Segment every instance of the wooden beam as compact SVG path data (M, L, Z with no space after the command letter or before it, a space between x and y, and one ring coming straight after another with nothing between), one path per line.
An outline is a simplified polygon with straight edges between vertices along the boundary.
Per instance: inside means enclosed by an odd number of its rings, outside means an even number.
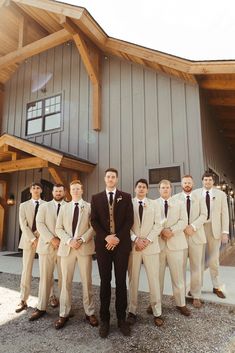
M235 95L234 93L234 97L216 97L210 98L206 101L211 105L218 106L235 106Z
M37 145L29 141L23 140L14 136L8 135L9 134L5 134L0 137L0 147L4 145L8 145L32 155L40 158L52 163L56 165L60 165L63 156L61 153L53 151L39 145Z
M46 167L48 167L48 162L39 158L35 157L30 157L32 158L26 158L14 161L2 162L0 162L0 173L7 173L17 171L25 170L38 169Z
M66 18L65 16L61 16L60 24L72 35L73 39L83 61L84 65L92 83L93 89L93 129L97 131L101 131L101 54L97 48L88 40L86 39L84 35L77 26L70 18Z
M23 4L29 6L30 6L54 13L76 18L76 19L80 19L85 9L77 6L70 5L63 3L63 4L59 2L55 1L45 0L12 0L16 3Z
M26 59L27 58L40 53L54 47L59 45L71 39L71 35L64 29L49 35L48 36L38 40L23 47L13 52L9 53L4 56L0 57L0 69L2 69L12 64L15 64L20 62Z
M62 161L61 162L60 166L65 168L77 171L82 171L80 172L88 173L92 172L95 166L95 165L90 164L82 161L73 160L73 159L67 157L63 157Z
M27 42L27 23L26 19L22 16L20 16L19 23L19 32L18 49L19 49L25 46Z
M65 186L66 190L66 200L70 201L71 200L71 196L69 192L69 185L58 169L58 168L53 167L49 166L48 169L48 170L52 177L55 183L62 184Z
M0 136L1 134L2 123L3 117L3 112L4 96L4 89L3 85L0 85Z
M227 79L219 79L221 80L215 79L206 78L199 81L199 86L204 89L219 90L235 90L235 80L233 79L225 80Z

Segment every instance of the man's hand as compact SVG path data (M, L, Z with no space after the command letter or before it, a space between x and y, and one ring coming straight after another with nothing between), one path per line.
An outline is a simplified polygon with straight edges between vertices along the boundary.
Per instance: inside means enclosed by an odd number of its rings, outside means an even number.
M115 234L113 234L106 236L106 238L105 239L107 243L105 247L106 247L107 250L115 250L113 249L117 246L120 241L118 237L117 238Z
M53 237L50 242L52 246L54 249L58 249L59 248L60 240L58 237Z
M188 225L184 230L185 235L190 236L192 236L194 233L195 232L192 226L190 225Z
M147 239L136 238L138 239L135 242L135 247L136 251L140 251L144 250L149 244L151 242Z
M72 239L71 241L70 239L69 245L71 248L78 249L81 245L82 244L79 240L78 242L78 239Z
M221 242L223 244L227 244L229 242L229 238L227 233L222 233Z
M38 242L38 238L36 238L32 243L31 247L33 248L31 249L36 249L37 247Z
M170 239L173 235L173 233L171 229L167 228L166 228L162 230L161 234L161 238L164 240Z

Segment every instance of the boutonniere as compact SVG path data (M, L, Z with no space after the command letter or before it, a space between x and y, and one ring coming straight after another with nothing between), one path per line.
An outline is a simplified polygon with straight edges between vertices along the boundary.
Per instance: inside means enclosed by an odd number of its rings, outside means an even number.
M215 196L214 197L213 195L212 200L215 200Z
M122 200L122 196L121 196L117 198L117 203Z
M143 207L146 208L147 206L146 202L145 204L144 202Z
M84 209L84 205L82 205L81 207L81 211L82 213Z

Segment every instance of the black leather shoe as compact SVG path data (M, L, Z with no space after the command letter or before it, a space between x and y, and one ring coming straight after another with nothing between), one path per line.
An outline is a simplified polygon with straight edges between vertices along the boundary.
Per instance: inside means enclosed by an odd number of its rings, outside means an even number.
M127 322L127 321L123 319L119 319L118 322L118 326L120 330L124 336L130 336L131 330L130 331L130 326Z
M109 322L105 321L101 321L99 329L99 334L101 338L106 338L108 336L110 327Z
M25 301L21 301L19 305L18 304L18 308L14 311L17 313L21 313L20 312L27 309L27 307L28 307L26 302Z
M30 318L29 317L29 321L33 321L38 320L38 319L46 314L46 311L42 311L38 309L36 309L32 314Z
M129 311L126 321L129 325L133 325L135 324L137 320L137 316L134 314L130 312Z

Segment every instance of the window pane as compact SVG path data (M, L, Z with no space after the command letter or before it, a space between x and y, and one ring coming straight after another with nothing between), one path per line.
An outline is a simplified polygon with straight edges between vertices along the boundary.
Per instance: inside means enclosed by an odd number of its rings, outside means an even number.
M45 117L45 131L49 130L54 129L60 128L61 124L60 126L61 114L59 113L57 114L56 114Z
M38 133L42 131L42 118L37 119L33 120L27 122L27 135L34 134Z
M61 99L61 98L60 94L59 96L56 96L56 103L60 103Z

